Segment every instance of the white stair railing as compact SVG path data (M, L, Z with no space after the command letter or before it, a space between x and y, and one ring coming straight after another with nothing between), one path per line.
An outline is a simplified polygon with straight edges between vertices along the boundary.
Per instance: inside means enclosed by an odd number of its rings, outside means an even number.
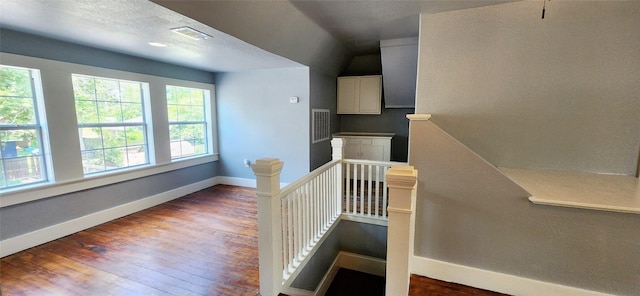
M370 161L366 160L343 160L343 139L332 139L333 153L333 160L283 188L279 188L281 170L284 164L276 158L258 159L252 167L256 176L257 186L258 210L260 294L265 296L270 295L276 296L283 291L285 283L290 283L305 265L325 236L341 217L348 219L364 219L381 221L384 226L388 220L389 190L385 176L391 166L398 167L406 166L406 163Z
M334 160L315 170L301 179L285 187L280 194L282 219L281 220L283 263L283 280L286 281L296 270L338 218L341 214L340 185L341 173L339 160Z
M347 159L343 160L344 173L343 212L353 217L374 218L384 220L388 219L387 209L388 203L388 186L385 177L388 171L391 166L406 166L406 163Z

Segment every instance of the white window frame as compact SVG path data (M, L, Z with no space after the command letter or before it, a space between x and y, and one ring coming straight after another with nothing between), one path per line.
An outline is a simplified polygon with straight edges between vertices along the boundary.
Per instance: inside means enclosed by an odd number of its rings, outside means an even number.
M101 122L83 123L78 123L78 129L89 128L99 128L103 130L111 128L116 128L139 127L143 130L144 138L144 144L143 142L145 162L141 164L135 164L112 168L110 169L105 167L105 169L97 171L88 171L83 162L83 168L85 176L96 174L105 174L121 170L124 170L139 166L147 166L151 164L149 155L152 153L149 143L150 125L148 122L147 118L149 118L149 109L145 106L148 106L150 102L149 93L149 87L147 83L116 78L102 77L91 75L77 74L73 73L71 77L81 77L93 79L111 80L116 81L119 85L122 83L134 83L140 85L141 96L142 122L131 122L121 121L110 123ZM79 133L79 141L81 145L81 153L85 153L86 151L82 145L82 139ZM102 148L103 156L103 162L106 162L106 157L104 153L107 148L103 146ZM75 85L74 87L74 100L77 105L77 98L75 98ZM104 145L104 139L101 132L101 139ZM125 144L124 148L129 148L129 144ZM97 98L94 95L94 99L98 102ZM100 116L99 111L96 115ZM124 102L120 101L121 105Z
M0 208L50 197L112 184L212 162L219 159L217 143L217 123L215 105L215 86L210 84L103 68L0 52L0 59L4 65L27 68L39 69L42 80L42 94L46 95L42 115L46 115L47 120L43 130L48 130L48 139L43 138L43 142L48 140L50 157L49 168L49 182L2 191L0 195ZM77 74L143 82L148 83L151 102L147 107L150 113L148 140L150 153L149 157L150 165L85 176L82 169L78 132L71 75ZM207 89L211 95L209 110L211 127L208 134L210 140L210 154L172 162L170 156L165 87L171 85Z
M216 140L213 137L211 119L216 117L212 114L211 91L208 89L171 85L166 85L166 89L171 87L193 89L203 91L203 111L204 117L202 121L187 121L183 120L173 121L169 120L170 116L167 117L169 128L170 131L172 125L179 125L200 124L204 125L205 129L204 142L205 140L205 152L200 154L186 155L181 154L176 157L171 156L171 161L180 161L188 158L197 157L208 155L211 155L214 151L212 142ZM170 146L172 142L171 138L169 138ZM167 109L169 109L169 105L167 101ZM180 142L182 142L181 138Z
M0 66L5 67L28 70L30 74L32 97L36 122L32 124L0 125L0 131L5 130L35 130L38 138L40 151L39 153L41 174L42 180L34 182L11 186L0 187L0 192L5 192L38 186L51 182L53 178L51 167L52 166L49 151L49 136L46 122L47 122L44 110L44 98L42 90L42 83L39 69L30 67L25 67L0 64ZM6 168L5 162L6 158L1 158L3 170Z

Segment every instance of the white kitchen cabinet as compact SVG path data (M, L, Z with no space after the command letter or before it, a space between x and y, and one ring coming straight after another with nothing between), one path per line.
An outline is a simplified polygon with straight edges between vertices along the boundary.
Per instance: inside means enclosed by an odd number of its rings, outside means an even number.
M365 133L343 132L342 133L334 134L334 137L344 138L344 159L357 159L383 161L390 161L391 149L391 138L395 135L392 133Z
M368 76L358 76L338 77L337 84L337 114L381 114L382 75L370 75Z
M332 135L336 138L342 138L344 142L343 158L348 159L354 159L378 161L390 161L391 149L391 138L396 134L390 133L364 133L343 132ZM345 173L353 179L368 180L371 178L380 180L385 176L378 176L374 169L370 177L369 165L353 165L347 165L348 169Z

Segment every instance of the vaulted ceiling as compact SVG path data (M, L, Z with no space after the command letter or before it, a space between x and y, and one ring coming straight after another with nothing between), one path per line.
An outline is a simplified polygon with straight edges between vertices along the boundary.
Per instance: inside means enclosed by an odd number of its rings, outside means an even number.
M307 65L328 73L336 74L353 55L377 52L380 40L417 36L420 13L432 13L497 4L510 1L458 0L398 1L388 0L297 1L271 0L238 1L138 0L0 0L0 26L11 29L133 55L216 72L288 67ZM213 37L205 40L191 40L172 32L168 29L188 25ZM158 42L168 45L162 48L150 46L148 42Z

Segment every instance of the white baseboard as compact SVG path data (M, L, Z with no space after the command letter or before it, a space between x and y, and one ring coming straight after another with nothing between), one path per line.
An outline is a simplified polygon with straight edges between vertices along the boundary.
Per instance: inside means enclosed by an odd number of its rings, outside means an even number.
M339 267L353 270L361 272L375 275L385 277L386 273L386 260L378 258L357 254L346 252L340 251L337 257Z
M89 228L145 209L155 206L200 190L219 184L216 177L191 184L152 196L121 205L108 209L71 220L18 236L0 241L0 258L53 240L54 240Z
M245 187L252 188L256 188L256 180L254 179L241 178L224 176L219 176L215 178L217 178L218 182L217 184L221 184L235 186ZM289 184L289 183L280 182L280 188L283 188Z
M535 280L522 277L475 268L417 256L413 256L412 261L412 274L423 276L444 281L451 282L507 294L512 295L520 295L525 296L529 295L596 296L611 295L604 293Z
M340 251L327 272L313 293L314 296L319 295L324 295L328 289L340 268L344 268L366 273L384 277L386 273L386 261L382 259L373 257L356 254L348 252Z
M254 179L250 179L233 177L221 176L217 176L216 179L218 180L218 184L230 185L235 186L254 188L256 188L256 180Z

